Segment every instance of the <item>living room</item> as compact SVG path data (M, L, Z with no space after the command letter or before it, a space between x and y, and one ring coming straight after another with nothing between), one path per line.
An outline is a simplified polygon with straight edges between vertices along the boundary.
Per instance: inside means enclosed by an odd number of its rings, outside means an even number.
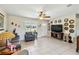
M78 10L79 10L78 5L79 7L78 3L77 5L75 4L0 4L0 41L2 41L2 40L7 42L5 44L6 44L4 48L2 48L0 47L1 48L0 53L2 55L47 55L45 54L50 55L50 54L53 55L58 55L62 54L60 55L66 54L66 55L68 54L73 55L71 54L77 55L79 54L78 51L79 47L77 46L79 42L77 42L76 37L78 40L77 36L79 35L78 30L79 29L78 25L79 19L78 21L79 17ZM1 44L5 45L3 43L0 42L0 44Z

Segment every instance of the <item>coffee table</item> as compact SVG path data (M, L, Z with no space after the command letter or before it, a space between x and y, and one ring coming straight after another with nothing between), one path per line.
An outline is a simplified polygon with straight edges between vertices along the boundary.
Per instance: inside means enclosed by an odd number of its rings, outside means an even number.
M14 53L15 52L17 51L12 51L8 48L3 49L5 50L0 51L0 55L10 55Z
M17 51L11 55L29 55L29 51L27 49L23 49L18 51Z

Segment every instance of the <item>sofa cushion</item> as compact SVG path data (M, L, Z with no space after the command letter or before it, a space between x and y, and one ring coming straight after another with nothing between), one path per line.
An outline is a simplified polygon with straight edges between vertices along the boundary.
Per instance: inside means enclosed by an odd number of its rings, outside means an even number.
M6 48L5 47L5 46L1 47L0 46L0 51Z
M6 41L4 40L0 40L0 47L6 46Z

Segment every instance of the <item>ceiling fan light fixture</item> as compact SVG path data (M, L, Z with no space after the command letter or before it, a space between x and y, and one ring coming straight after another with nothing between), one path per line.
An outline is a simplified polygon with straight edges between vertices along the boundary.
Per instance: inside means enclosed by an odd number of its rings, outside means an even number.
M43 11L39 11L39 16L38 14L39 19L46 19L50 18L50 16L46 16L48 15L44 12L46 11L41 10Z
M38 19L42 19L41 20L45 18L41 17Z

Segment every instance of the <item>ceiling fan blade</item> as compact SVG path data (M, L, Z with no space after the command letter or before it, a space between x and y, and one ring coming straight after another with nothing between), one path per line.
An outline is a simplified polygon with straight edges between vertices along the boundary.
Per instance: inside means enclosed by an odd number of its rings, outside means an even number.
M50 16L44 16L44 18L50 18Z
M39 17L41 17L43 15L43 11L40 11Z
M46 18L50 18L50 16L48 16L43 12L45 11L40 11L39 16L39 17Z

